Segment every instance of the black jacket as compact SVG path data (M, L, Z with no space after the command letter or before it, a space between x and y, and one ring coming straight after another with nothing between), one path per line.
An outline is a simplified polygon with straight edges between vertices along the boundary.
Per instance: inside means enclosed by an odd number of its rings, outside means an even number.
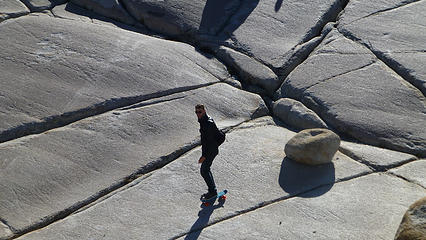
M201 141L202 147L202 156L206 157L213 157L218 154L218 144L217 144L215 136L217 131L218 131L217 127L212 118L210 118L206 113L202 118L198 120L200 124Z

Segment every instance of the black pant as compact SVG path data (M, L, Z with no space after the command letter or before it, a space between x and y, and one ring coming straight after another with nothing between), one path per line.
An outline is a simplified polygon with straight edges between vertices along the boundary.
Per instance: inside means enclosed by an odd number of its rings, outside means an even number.
M208 187L209 194L210 193L215 193L217 192L213 176L210 169L213 161L216 155L212 155L207 157L206 158L202 164L200 169L201 175L204 179Z

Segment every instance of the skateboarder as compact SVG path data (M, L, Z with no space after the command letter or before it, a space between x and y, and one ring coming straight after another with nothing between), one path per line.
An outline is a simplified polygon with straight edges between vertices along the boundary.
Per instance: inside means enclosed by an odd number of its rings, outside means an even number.
M199 163L201 163L201 167L200 169L201 175L204 179L208 187L208 192L202 196L205 199L209 199L213 198L217 196L217 191L213 177L210 169L214 159L218 153L218 144L215 138L216 131L218 131L217 127L212 118L207 115L204 105L199 104L195 106L195 112L197 116L198 120L200 124L201 142L202 146L202 155L199 160Z

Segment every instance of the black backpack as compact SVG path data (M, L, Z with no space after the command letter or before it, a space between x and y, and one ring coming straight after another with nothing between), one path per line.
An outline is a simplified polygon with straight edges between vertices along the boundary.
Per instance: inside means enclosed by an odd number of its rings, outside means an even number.
M221 130L217 128L216 134L215 135L215 139L217 143L218 147L219 146L225 141L225 136L226 136L225 132L224 132Z

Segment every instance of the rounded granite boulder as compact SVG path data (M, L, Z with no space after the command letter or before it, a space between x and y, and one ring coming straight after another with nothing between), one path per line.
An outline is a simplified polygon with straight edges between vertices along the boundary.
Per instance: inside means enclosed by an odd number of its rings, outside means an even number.
M400 225L395 237L395 240L422 240L426 239L426 196L411 205L405 214Z
M333 157L337 151L339 147L340 143L340 138L337 134L327 129L315 128L313 129L307 129L300 132L290 139L286 145L284 150L287 157L297 162L310 165L317 165L321 164L330 163Z

